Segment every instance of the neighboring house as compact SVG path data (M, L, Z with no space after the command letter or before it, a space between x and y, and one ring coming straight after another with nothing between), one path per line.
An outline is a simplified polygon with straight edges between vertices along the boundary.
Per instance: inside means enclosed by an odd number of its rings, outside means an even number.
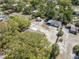
M46 22L47 24L58 28L59 27L61 27L62 23L60 21L52 20L48 20L50 21Z

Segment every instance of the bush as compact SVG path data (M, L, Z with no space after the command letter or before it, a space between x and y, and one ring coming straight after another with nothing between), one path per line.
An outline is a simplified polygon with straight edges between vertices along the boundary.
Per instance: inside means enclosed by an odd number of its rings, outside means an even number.
M59 37L63 36L64 32L62 30L61 28L57 34L58 38Z
M21 2L18 2L16 6L14 8L15 12L19 12L23 11L24 7L25 7L25 3Z
M24 33L19 33L13 36L6 36L5 39L6 41L4 42L7 42L7 45L4 46L8 47L9 50L5 53L8 55L4 58L7 59L49 59L49 53L50 55L49 47L48 49L49 44L47 40L42 34L33 32L28 32Z
M75 5L79 5L79 0L72 0L72 4Z
M16 27L19 31L22 31L23 29L27 29L30 26L30 21L28 19L25 19L25 18L21 18L22 17L16 16L16 17L12 17L12 19L7 22L10 22L8 23L10 25L10 27L12 27L12 29L11 30L13 30ZM12 26L13 26L13 27Z
M50 54L50 59L53 58L51 59L56 59L56 56L58 56L60 52L58 51L60 51L59 48L58 44L53 44L52 47L51 56Z
M79 56L79 45L75 45L73 48L73 52L78 56Z
M19 29L28 28L29 24L29 20L16 16L17 17L11 17L11 18L8 22L8 24L6 21L7 25L8 26L3 26L5 24L1 23L0 25L2 26L4 27L0 27L0 31L1 29L4 31L1 31L0 40L0 50L1 48L6 55L5 59L49 59L50 54L50 50L49 43L44 35L40 33L32 32L22 32L18 31Z
M3 11L7 10L12 9L12 4L5 3L7 4L3 5L2 9L3 7Z
M30 15L32 11L31 12L31 7L29 6L30 7L25 7L23 11L23 14L28 15Z

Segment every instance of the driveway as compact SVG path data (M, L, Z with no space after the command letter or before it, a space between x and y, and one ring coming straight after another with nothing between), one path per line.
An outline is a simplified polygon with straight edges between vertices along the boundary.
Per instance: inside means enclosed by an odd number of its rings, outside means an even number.
M57 36L56 35L58 31L57 32L57 28L54 28L50 26L42 26L46 24L43 24L43 22L32 22L31 27L30 25L30 29L35 31L39 31L45 34L49 42L53 43L51 44L55 43Z

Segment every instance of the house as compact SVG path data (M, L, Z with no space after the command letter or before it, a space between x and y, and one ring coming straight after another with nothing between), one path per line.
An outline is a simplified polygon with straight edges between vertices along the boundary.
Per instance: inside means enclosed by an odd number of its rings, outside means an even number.
M58 28L59 27L61 27L62 23L60 21L52 20L48 20L50 21L46 22L47 24Z

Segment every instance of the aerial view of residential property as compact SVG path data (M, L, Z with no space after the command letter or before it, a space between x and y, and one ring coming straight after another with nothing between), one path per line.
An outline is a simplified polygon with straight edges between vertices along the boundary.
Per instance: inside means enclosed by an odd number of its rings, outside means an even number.
M0 59L79 59L79 0L0 0Z

